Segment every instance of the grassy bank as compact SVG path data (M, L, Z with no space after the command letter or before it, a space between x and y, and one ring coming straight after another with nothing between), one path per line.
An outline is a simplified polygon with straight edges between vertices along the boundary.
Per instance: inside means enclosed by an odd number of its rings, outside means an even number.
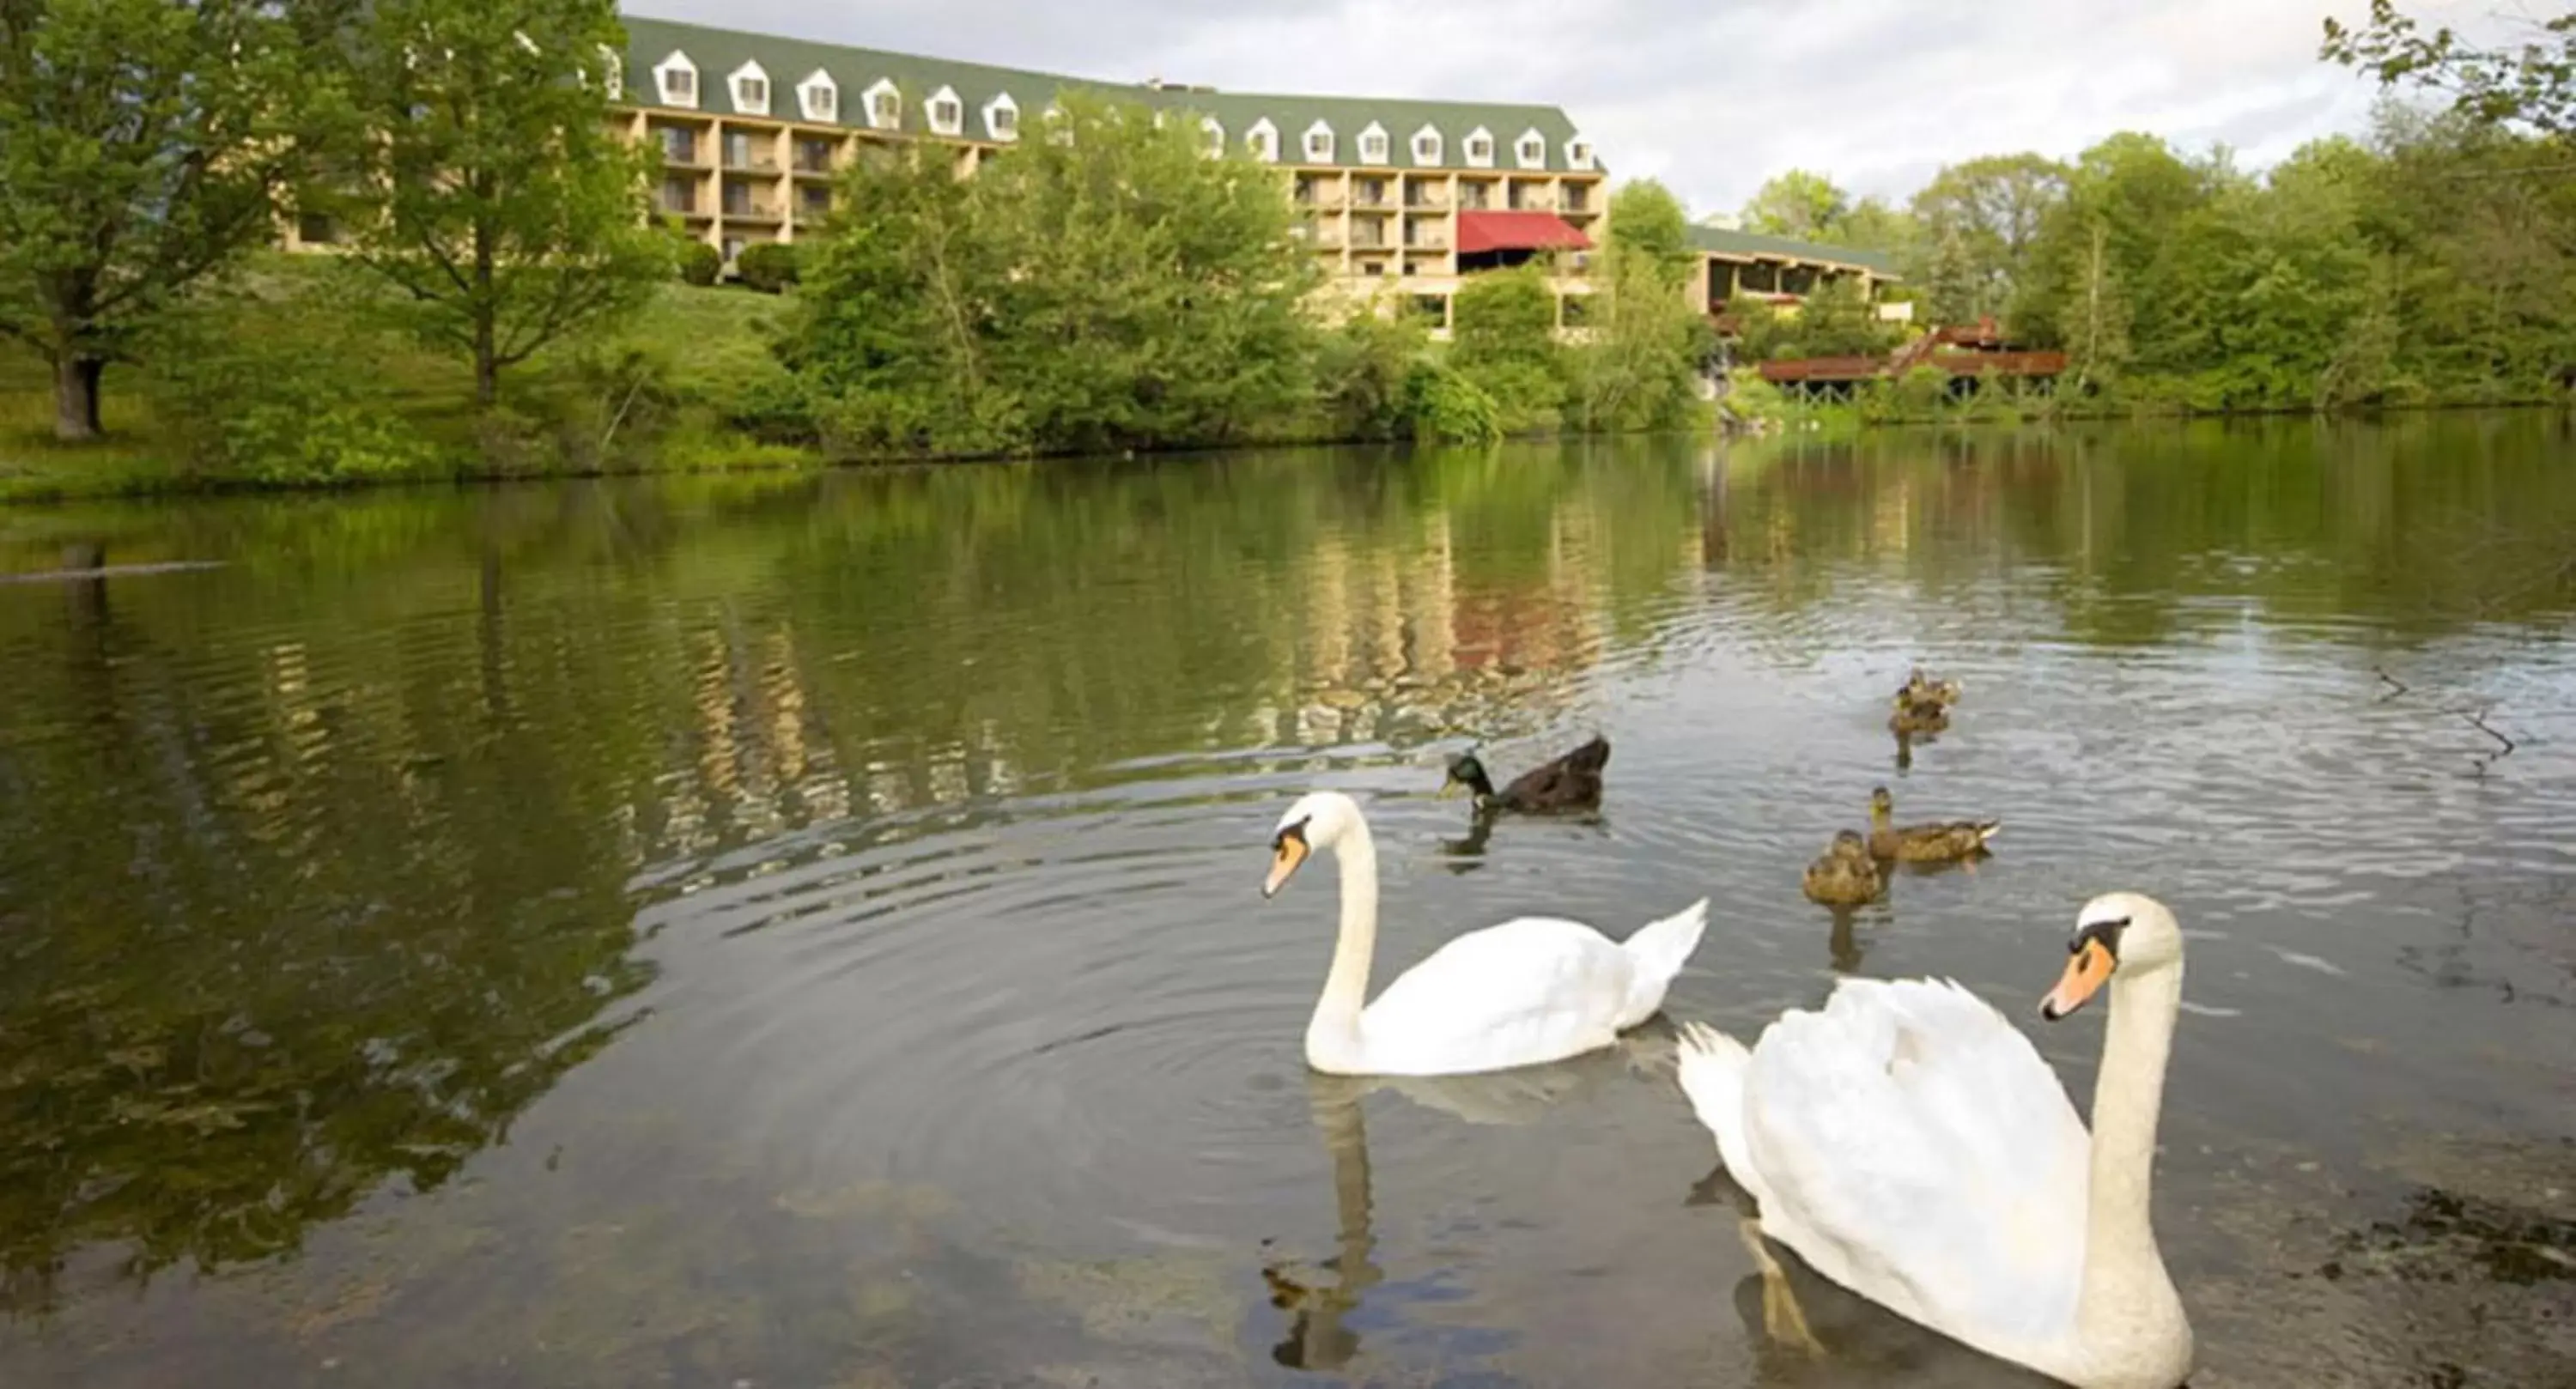
M470 369L461 358L428 350L406 327L399 309L316 259L271 256L171 325L150 356L156 367L110 367L103 404L106 440L71 446L53 439L51 381L45 363L15 343L0 342L0 502L659 471L710 471L819 465L814 452L764 441L757 427L762 399L786 381L769 348L783 299L747 291L670 283L619 333L552 351L506 376L502 407L487 417L473 409Z

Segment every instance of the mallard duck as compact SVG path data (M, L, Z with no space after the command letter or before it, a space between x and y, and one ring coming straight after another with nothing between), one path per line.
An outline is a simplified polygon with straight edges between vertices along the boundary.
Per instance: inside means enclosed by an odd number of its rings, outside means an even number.
M1337 792L1314 792L1293 804L1276 825L1264 897L1274 896L1315 850L1332 850L1339 863L1342 901L1338 942L1304 1041L1308 1066L1327 1074L1420 1076L1480 1073L1555 1061L1604 1047L1660 1010L1668 986L1699 943L1706 922L1707 898L1614 942L1590 926L1563 919L1525 917L1456 937L1398 977L1372 1003L1365 1000L1376 938L1378 893L1373 839L1356 801Z
M1961 684L1954 680L1930 678L1920 666L1913 668L1904 686L1897 692L1896 702L1900 708L1907 704L1929 702L1945 708L1959 699L1962 692Z
M1839 831L1825 853L1811 862L1804 871L1801 887L1810 901L1832 906L1854 906L1874 900L1883 889L1883 879L1861 836L1853 830Z
M1443 793L1455 785L1471 789L1479 808L1538 813L1594 808L1599 804L1603 782L1602 773L1611 751L1606 737L1597 736L1584 745L1518 777L1498 793L1480 760L1472 752L1459 755L1449 763Z
M1985 843L2000 830L2000 820L1946 822L1899 827L1892 824L1893 798L1886 786L1878 786L1871 794L1871 830L1868 842L1869 851L1876 859L1912 862L1943 862L1967 858L1983 852Z
M1900 691L1888 722L1889 730L1901 738L1937 734L1947 730L1949 723L1947 707L1938 701L1929 699L1913 700Z
M2154 1236L2151 1192L2159 1113L2182 996L2184 939L2170 910L2144 895L2117 892L2093 899L2081 911L2062 974L2037 1011L2052 1023L2107 992L2108 1012L2088 1131L2061 1083L2022 1032L1994 1008L1951 981L1842 979L1821 1010L1792 1010L1767 1026L1751 1048L1695 1022L1680 1027L1678 1082L1733 1178L1753 1196L1762 1234L1796 1251L1817 1274L1926 1328L2079 1389L2169 1389L2184 1382L2194 1362L2194 1336Z

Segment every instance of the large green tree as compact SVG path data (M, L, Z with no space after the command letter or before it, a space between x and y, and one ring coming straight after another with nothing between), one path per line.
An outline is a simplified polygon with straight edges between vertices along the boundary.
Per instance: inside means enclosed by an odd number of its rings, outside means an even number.
M668 268L669 242L647 228L647 180L654 156L629 145L608 124L610 55L624 48L613 0L515 0L504 6L469 0L373 0L355 46L353 89L363 130L339 190L349 214L357 262L399 289L421 334L471 360L478 404L497 401L501 372L569 335L602 324L635 306Z
M320 7L287 8L257 0L0 0L0 334L21 340L45 358L54 371L56 436L81 441L100 433L100 389L105 366L131 357L138 337L185 291L273 234L273 196L297 174L311 148L300 132L309 100L322 89L291 21Z
M1844 217L1851 208L1850 196L1822 174L1793 168L1766 181L1741 211L1744 228L1757 233L1812 240L1824 238Z
M1693 257L1686 210L1680 200L1660 182L1648 178L1624 183L1610 200L1608 238L1611 250L1632 249L1673 270L1685 274Z
M1701 362L1713 346L1714 328L1686 291L1694 258L1688 240L1686 215L1679 201L1658 183L1648 180L1625 185L1612 200L1609 244L1594 278L1600 288L1584 300L1583 335L1571 358L1572 400L1587 428L1609 430L1674 428L1688 422Z
M1941 322L1959 322L2006 311L2028 274L2030 254L2049 212L2064 198L2069 170L2064 165L2033 153L1976 158L1943 168L1910 202L1919 230L1918 263L1910 267L1929 282L1934 317Z

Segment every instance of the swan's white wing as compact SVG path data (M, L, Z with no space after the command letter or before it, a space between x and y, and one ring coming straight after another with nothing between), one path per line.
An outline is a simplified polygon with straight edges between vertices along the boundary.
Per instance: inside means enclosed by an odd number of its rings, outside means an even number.
M1821 1012L1791 1012L1768 1028L1753 1053L1746 1093L1747 1141L1771 1197L1762 1214L1765 1230L1800 1252L1820 1273L1927 1325L1989 1350L2048 1340L2071 1331L2080 1286L2086 1227L2089 1139L2060 1083L2024 1037L1994 1009L1953 983L1845 980Z
M1364 1011L1361 1027L1370 1069L1382 1073L1434 1074L1488 1070L1560 1059L1611 1042L1634 970L1630 955L1589 926L1558 919L1522 918L1457 937L1390 983Z

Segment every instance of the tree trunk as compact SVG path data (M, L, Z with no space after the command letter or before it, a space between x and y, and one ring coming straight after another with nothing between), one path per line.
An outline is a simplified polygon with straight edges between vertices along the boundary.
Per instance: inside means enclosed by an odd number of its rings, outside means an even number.
M69 442L85 442L97 439L101 433L99 391L105 363L102 359L66 352L55 363L56 438Z
M475 351L475 390L477 405L487 410L497 403L499 369L489 327L478 329Z

